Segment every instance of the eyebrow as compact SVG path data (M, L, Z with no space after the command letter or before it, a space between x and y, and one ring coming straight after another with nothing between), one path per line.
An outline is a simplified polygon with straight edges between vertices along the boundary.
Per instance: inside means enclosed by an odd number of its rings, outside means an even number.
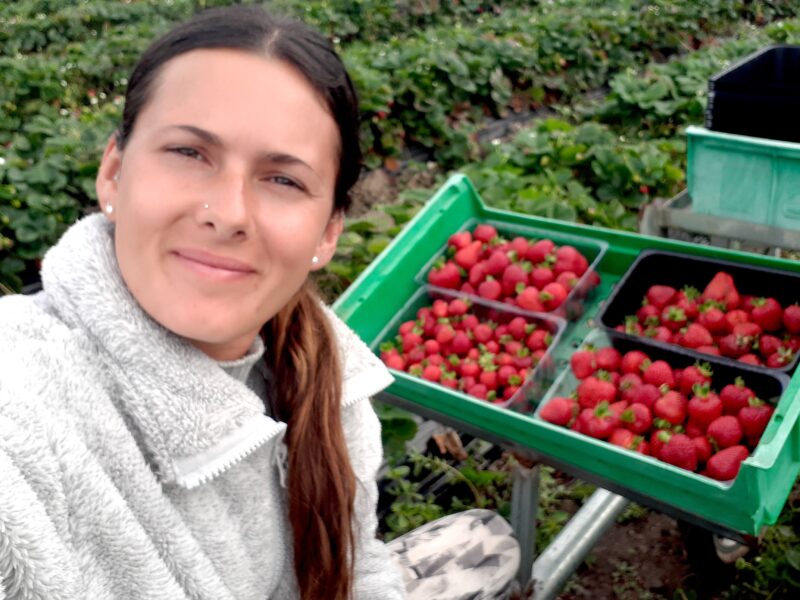
M265 152L258 155L258 160L286 165L299 165L314 171L310 165L301 159L293 155L279 152ZM220 147L224 146L222 139L215 134L206 130L192 125L183 124L167 126L167 129L180 129L196 136L208 144Z

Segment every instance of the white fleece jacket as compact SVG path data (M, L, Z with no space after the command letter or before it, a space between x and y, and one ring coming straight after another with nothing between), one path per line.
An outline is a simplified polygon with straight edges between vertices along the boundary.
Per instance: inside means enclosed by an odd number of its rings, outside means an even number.
M0 600L148 599L294 599L298 591L292 565L291 533L286 514L284 425L266 416L262 399L193 346L159 326L142 311L119 277L113 247L113 226L101 215L92 215L72 226L46 256L42 268L43 292L32 297L12 296L0 299ZM351 461L359 482L356 506L358 540L354 596L371 600L403 598L403 584L383 544L375 539L377 490L374 479L381 460L380 426L368 398L392 381L387 371L357 336L328 310L339 342L344 369L343 422Z

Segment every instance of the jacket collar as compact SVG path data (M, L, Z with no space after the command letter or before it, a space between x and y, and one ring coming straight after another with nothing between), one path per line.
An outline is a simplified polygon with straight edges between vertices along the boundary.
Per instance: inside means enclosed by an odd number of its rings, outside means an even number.
M213 478L269 440L284 435L286 426L265 416L263 402L244 383L230 376L214 361L185 340L165 329L142 310L125 285L119 273L114 247L114 227L101 213L86 217L72 226L44 258L41 271L44 292L65 323L88 334L99 350L99 359L117 383L119 396L116 401L138 430L157 473L163 482L192 487ZM391 382L391 376L379 360L351 330L326 308L335 330L344 362L343 404L347 406L375 394Z

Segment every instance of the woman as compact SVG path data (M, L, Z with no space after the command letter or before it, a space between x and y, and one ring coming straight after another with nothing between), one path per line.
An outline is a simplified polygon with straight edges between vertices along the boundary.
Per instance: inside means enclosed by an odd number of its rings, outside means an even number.
M121 127L107 144L96 180L100 212L73 225L42 262L43 292L33 297L10 297L0 300L0 370L0 599L9 598L370 598L402 598L407 588L423 598L442 571L431 568L422 544L415 544L426 573L412 566L413 535L397 543L397 557L375 538L376 471L381 459L379 424L368 399L391 381L387 372L361 341L318 300L306 278L332 258L360 163L357 96L341 62L324 39L298 23L274 19L259 9L235 8L205 12L169 33L147 49L130 77ZM514 565L516 548L499 520L480 513L466 521L495 537ZM508 582L507 568L484 571L492 594Z

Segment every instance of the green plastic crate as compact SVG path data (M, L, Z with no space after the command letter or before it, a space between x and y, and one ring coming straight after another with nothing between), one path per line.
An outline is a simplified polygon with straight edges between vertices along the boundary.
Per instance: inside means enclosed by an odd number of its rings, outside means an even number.
M701 127L692 126L687 128L687 166L688 192L692 199L692 207L695 212L800 231L800 143L796 143L717 132Z
M779 413L751 463L758 468L732 486L713 481L691 482L688 474L675 473L656 481L637 461L625 456L611 461L597 454L590 444L581 444L563 431L531 416L479 401L465 402L461 395L441 393L440 386L422 386L408 377L398 377L386 392L402 400L403 405L424 415L525 452L574 475L645 504L727 534L757 534L762 527L775 522L800 469L800 402L795 400L800 392L800 375L793 376L779 404ZM594 328L598 307L643 249L650 248L734 261L800 273L800 263L759 255L530 216L486 207L466 177L458 175L452 177L333 305L336 311L370 346L374 344L420 286L415 277L452 234L469 221L491 221L546 230L556 242L563 235L608 243L607 249L598 266L601 281L597 294L587 302L582 319L568 323L555 350L556 369L566 369L572 352Z

